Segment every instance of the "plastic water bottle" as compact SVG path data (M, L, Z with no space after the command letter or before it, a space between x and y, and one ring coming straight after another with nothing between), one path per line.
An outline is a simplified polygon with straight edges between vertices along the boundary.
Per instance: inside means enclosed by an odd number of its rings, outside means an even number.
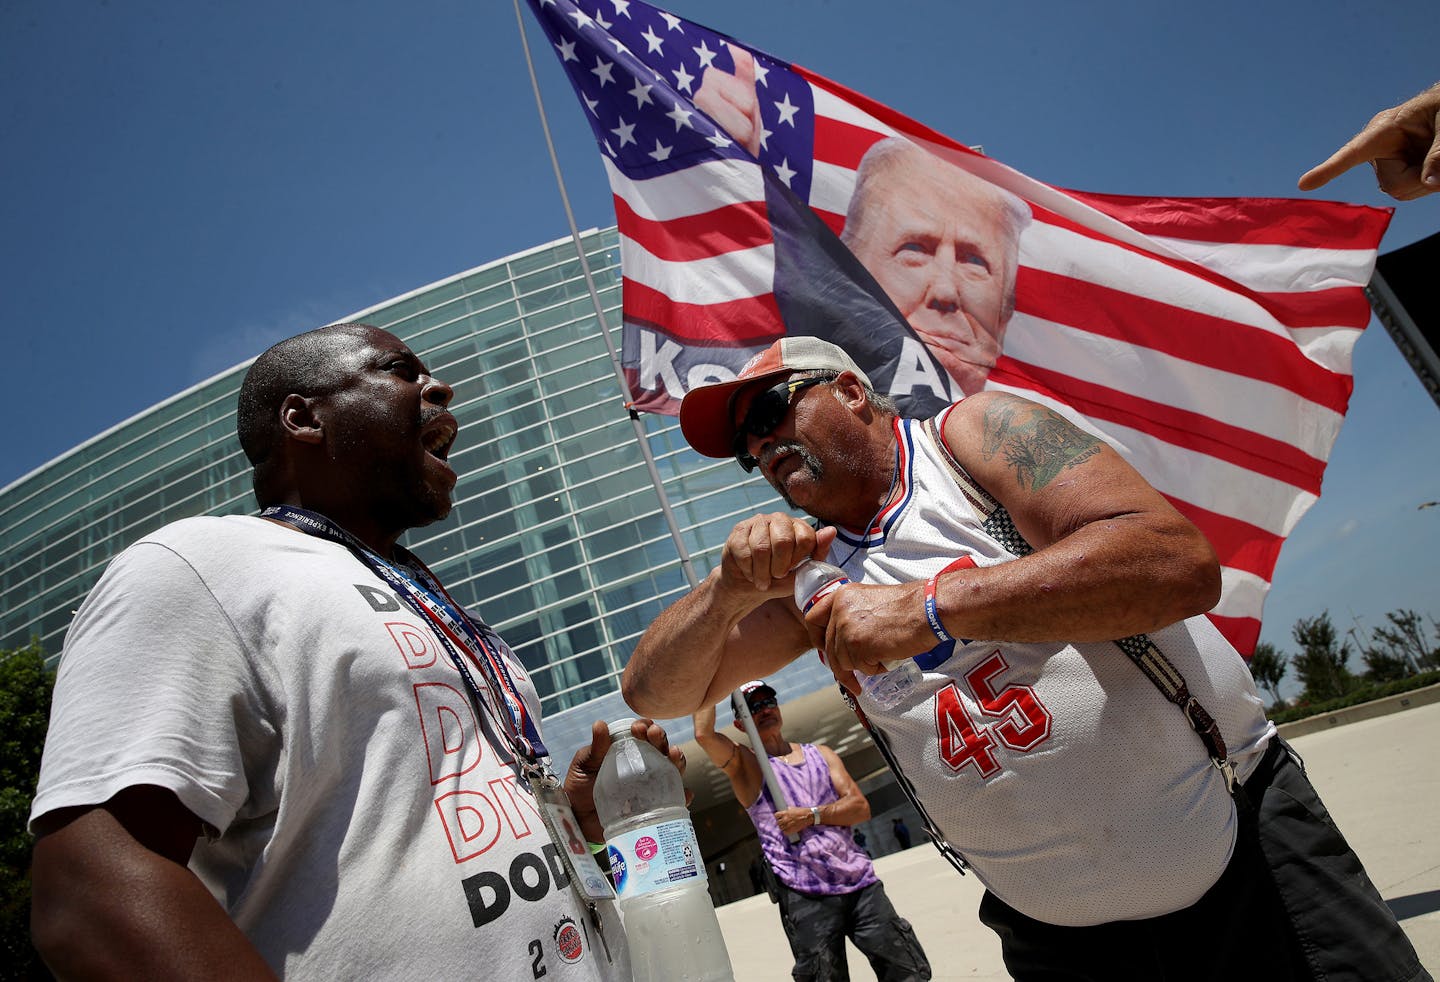
M610 723L612 745L595 780L594 802L607 839L609 860L630 953L635 982L733 982L733 971L707 887L707 876L684 797L683 781L676 767L652 745L631 735L632 718Z
M911 657L885 663L886 672L876 675L854 674L863 692L883 708L892 708L902 702L923 678L923 674ZM830 563L811 558L803 561L793 570L795 603L802 613L806 613L819 601L850 581L844 570ZM821 651L822 662L829 664L825 654Z
M840 568L825 561L810 558L804 560L793 570L794 578L794 596L796 604L802 613L807 613L815 603L850 581L847 574Z

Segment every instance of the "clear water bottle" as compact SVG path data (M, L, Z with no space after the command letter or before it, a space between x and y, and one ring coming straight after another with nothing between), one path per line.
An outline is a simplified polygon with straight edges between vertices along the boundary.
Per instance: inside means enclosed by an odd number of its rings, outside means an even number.
M684 797L682 777L668 759L646 741L636 739L631 732L632 719L622 719L609 724L612 745L595 780L594 801L607 840L610 865L629 948L635 982L733 982L732 968L707 887L706 872Z
M808 612L814 604L831 593L842 585L850 582L847 574L840 568L828 562L811 558L802 561L793 571L794 579L794 596L797 607L804 613Z
M863 693L884 709L894 708L909 697L924 676L912 658L906 658L885 663L886 672L874 676L854 673ZM830 563L812 558L803 561L793 570L795 605L805 614L819 601L850 581L844 570ZM821 659L828 664L825 654L821 651Z

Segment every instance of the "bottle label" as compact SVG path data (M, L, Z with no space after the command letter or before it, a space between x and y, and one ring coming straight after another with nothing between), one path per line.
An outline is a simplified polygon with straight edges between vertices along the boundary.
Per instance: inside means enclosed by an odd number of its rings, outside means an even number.
M847 577L840 576L824 584L801 605L802 613L806 613L819 601L828 596L840 587L850 582Z
M631 831L608 839L608 855L611 875L618 898L625 899L638 896L680 883L693 882L704 884L708 879L691 821L687 818L665 822Z

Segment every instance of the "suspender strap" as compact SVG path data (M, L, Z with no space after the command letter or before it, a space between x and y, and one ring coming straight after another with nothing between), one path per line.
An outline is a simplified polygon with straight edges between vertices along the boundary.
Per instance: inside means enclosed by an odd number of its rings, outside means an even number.
M1165 699L1178 707L1204 746L1213 764L1225 778L1228 791L1234 796L1238 787L1235 772L1217 722L1190 692L1182 674L1147 635L1140 634L1114 642L1153 684ZM953 456L941 436L934 418L924 420L924 430L937 448L962 494L984 519L983 529L1017 557L1027 555L1034 551L1015 527L1007 511L975 481Z
M842 684L838 689L845 702L868 733L897 782L902 792L921 819L923 831L941 854L962 876L969 868L968 861L950 844L931 817L895 756L883 731L872 725L854 697Z

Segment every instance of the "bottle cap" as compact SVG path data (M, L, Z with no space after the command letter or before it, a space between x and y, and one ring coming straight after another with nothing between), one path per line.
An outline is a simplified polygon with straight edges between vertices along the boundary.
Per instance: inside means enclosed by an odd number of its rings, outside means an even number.
M609 733L612 739L618 739L622 737L630 735L632 725L637 719L633 717L616 720L608 724Z

